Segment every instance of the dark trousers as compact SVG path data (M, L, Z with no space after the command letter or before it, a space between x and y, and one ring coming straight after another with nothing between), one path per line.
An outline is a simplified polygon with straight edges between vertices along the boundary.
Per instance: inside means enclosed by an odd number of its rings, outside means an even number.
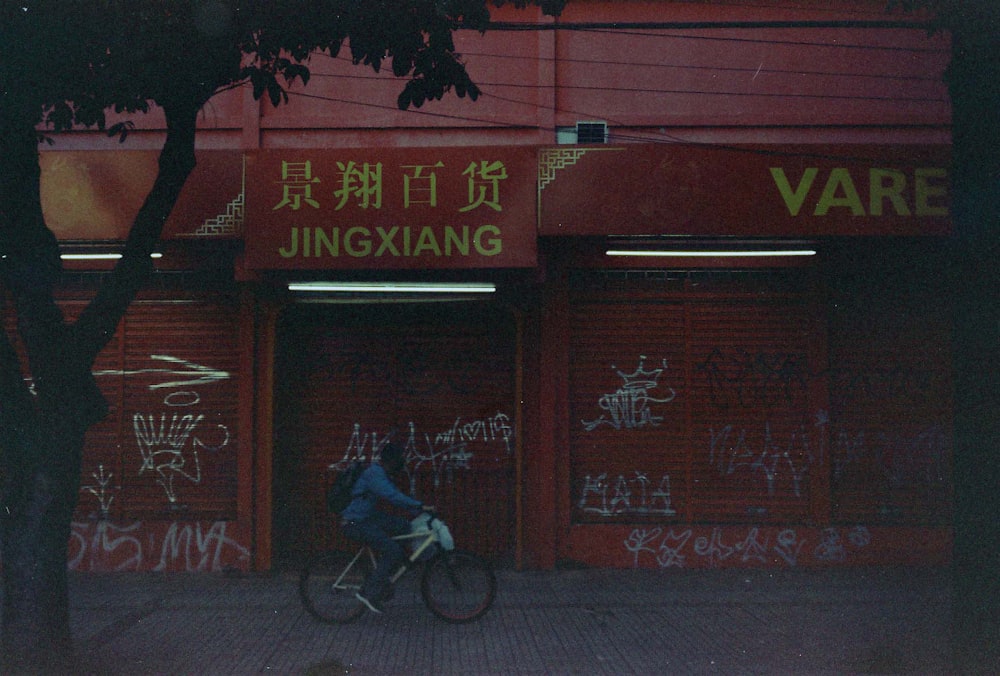
M393 540L392 536L402 535L410 532L410 523L402 517L376 511L368 518L358 522L350 521L345 523L342 530L345 536L369 546L376 554L376 569L365 581L361 590L362 595L373 600L380 600L388 590L389 577L406 558L405 549L399 541Z

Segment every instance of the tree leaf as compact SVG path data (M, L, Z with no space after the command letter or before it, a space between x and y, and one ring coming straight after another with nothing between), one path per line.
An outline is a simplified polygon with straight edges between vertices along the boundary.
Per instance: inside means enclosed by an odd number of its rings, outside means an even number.
M111 126L106 132L109 137L118 136L120 143L124 143L129 133L135 126L132 120L119 122Z
M270 102L273 106L277 106L284 102L287 102L287 94L283 88L273 76L267 83L267 90Z

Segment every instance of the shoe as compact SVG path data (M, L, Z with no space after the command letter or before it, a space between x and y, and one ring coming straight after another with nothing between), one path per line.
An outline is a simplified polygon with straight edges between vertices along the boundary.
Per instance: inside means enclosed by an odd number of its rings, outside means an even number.
M380 604L374 601L370 600L359 592L355 594L357 600L364 604L369 610L377 614L383 613L383 610Z

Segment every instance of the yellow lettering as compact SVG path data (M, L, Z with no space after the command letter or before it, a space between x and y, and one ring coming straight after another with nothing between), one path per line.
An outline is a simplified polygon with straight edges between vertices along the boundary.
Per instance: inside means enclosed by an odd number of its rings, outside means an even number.
M445 226L445 255L451 257L453 250L464 256L469 256L469 226L462 226L460 237L455 227L450 226Z
M333 257L339 257L339 228L334 227L332 230L333 240L329 239L323 228L315 228L314 257L322 257L321 245L325 248L328 254Z
M846 168L834 168L831 172L814 212L815 216L825 216L832 207L846 207L851 209L852 215L859 216L865 215L863 205L849 173ZM838 189L842 190L842 196L838 196Z
M771 167L770 172L791 216L797 216L818 173L818 168L806 168L797 187L793 190L783 168L779 167Z
M359 227L352 227L345 232L344 239L344 249L347 254L353 257L364 257L370 255L372 250L372 244L370 239L371 233L367 228ZM355 239L356 235L361 237Z
M288 248L281 247L278 251L280 256L284 258L290 258L296 256L298 252L298 227L293 226L290 233L291 237L290 247Z
M875 216L883 216L883 204L885 199L889 199L897 215L910 216L910 211L903 196L903 192L906 187L906 178L902 171L891 169L872 168L869 173L869 184L870 188L869 201L869 214Z
M948 216L948 206L930 204L933 198L947 197L947 186L945 181L931 183L931 179L947 179L947 171L943 168L916 168L915 173L915 211L917 216Z
M378 257L387 251L392 255L397 257L401 254L394 244L393 240L399 230L399 226L394 226L387 231L381 227L377 227L376 231L381 238L382 242L376 251L374 256Z
M356 258L389 256L396 257L415 257L423 255L444 256L467 256L471 255L496 256L502 252L502 234L500 228L494 225L485 225L477 227L448 225L437 231L431 226L423 226L418 229L407 226L376 227L372 229L360 226L351 227L344 231L339 227L291 227L286 245L277 247L278 253L283 258L304 257L325 257L336 258L342 255ZM402 247L397 238L400 234L402 239Z
M418 256L425 250L433 252L435 256L441 256L442 252L437 242L433 229L425 225L421 230L412 254L414 257Z
M484 256L492 256L500 254L502 250L502 241L499 228L493 225L483 225L476 229L473 239L474 246L477 252ZM495 236L483 240L487 234L491 234Z

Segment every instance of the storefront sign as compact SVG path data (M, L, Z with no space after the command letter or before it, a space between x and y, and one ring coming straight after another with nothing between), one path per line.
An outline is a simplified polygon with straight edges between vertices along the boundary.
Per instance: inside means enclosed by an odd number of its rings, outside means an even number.
M117 150L113 151L44 151L40 153L42 209L48 225L61 241L109 241L124 240L158 173L158 151L140 150ZM162 239L233 239L243 235L243 154L238 151L197 151L196 167L187 181L164 226Z
M263 151L247 156L247 215L246 260L250 269L422 269L528 267L536 265L535 191L536 148L460 147L454 148L367 149Z
M540 234L547 235L831 236L882 235L942 235L950 232L947 146L737 146L674 144L587 147L564 146L542 149L539 156Z

